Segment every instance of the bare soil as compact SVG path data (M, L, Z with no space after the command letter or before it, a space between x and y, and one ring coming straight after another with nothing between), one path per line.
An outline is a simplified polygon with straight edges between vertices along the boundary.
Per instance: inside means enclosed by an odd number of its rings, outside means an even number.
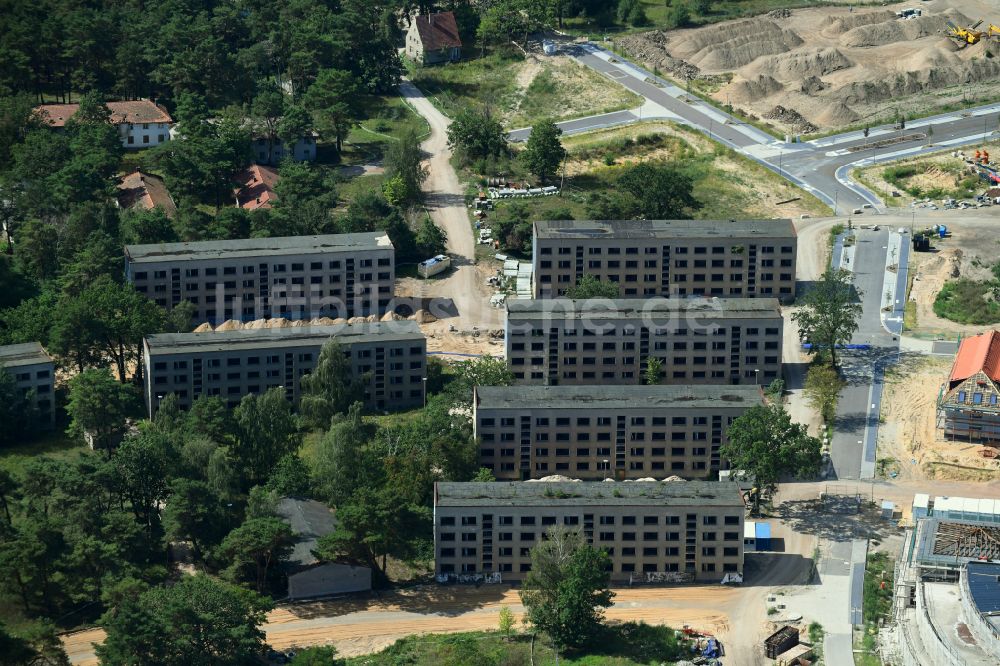
M975 444L947 441L936 425L936 401L952 365L952 357L917 356L903 359L887 373L881 413L884 424L879 428L878 457L894 459L886 468L886 472L895 472L899 480L945 479L960 481L986 481L1000 478L1000 460L984 458L980 453L985 447Z
M946 35L946 20L967 27L980 18L990 19L996 8L983 0L934 1L918 3L923 16L907 20L895 18L895 11L911 6L909 2L875 8L829 7L792 10L787 17L775 13L693 29L649 32L625 37L618 41L625 51L685 85L687 77L715 82L732 73L732 80L711 93L713 98L755 118L766 118L780 131L802 133L845 127L876 116L892 116L895 110L910 116L966 100L970 95L991 96L990 83L1000 81L999 40L987 38L964 48Z

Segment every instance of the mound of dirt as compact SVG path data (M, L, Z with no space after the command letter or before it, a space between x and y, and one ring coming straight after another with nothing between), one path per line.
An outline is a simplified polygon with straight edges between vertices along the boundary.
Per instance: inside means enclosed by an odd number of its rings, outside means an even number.
M755 74L767 74L781 81L799 80L805 77L821 77L836 71L853 66L855 64L836 48L808 48L798 50L792 53L784 53L759 58L743 71L744 76L750 77Z
M728 71L747 65L762 56L787 52L802 45L804 41L798 34L779 25L776 21L765 18L756 18L736 22L724 32L713 26L685 32L676 39L672 46L671 53L693 64L703 70L718 72Z
M780 122L793 129L796 133L807 134L817 131L817 127L811 123L796 110L777 105L762 117Z
M887 10L869 13L852 13L846 16L841 16L837 17L831 16L827 18L826 23L822 31L831 35L839 35L855 28L885 22L891 20L897 20L893 11Z
M994 80L1000 77L1000 63L993 58L973 61L964 61L955 66L930 67L920 70L897 74L895 78L855 82L838 90L838 97L846 104L868 103L888 100L900 97L925 93L930 90L947 88L960 84L967 84Z
M785 89L782 84L770 76L762 75L753 80L737 80L725 88L725 93L733 102L742 103L753 102Z
M192 331L198 333L212 332L214 330L212 326L208 323L202 323Z
M655 68L681 79L697 78L700 73L699 68L671 55L667 50L668 36L660 30L636 35L626 36L617 42L623 50L631 56L645 63L651 69Z
M894 42L911 41L943 32L944 17L938 13L907 20L892 19L869 25L863 25L852 29L844 33L839 40L842 45L850 47L876 47ZM958 24L970 24L968 18L956 11L947 11L944 15Z
M821 92L830 88L830 85L824 82L819 78L815 76L810 76L803 80L800 86L800 92L809 95L814 96Z
M834 101L827 105L821 113L812 119L821 126L833 127L838 126L848 125L855 122L860 119L859 115L844 103L840 101Z

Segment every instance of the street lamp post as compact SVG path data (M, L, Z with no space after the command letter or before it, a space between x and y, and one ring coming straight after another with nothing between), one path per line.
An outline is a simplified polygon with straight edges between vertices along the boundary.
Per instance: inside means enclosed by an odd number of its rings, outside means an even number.
M758 369L754 369L755 383L755 385L759 386L759 374L760 370Z
M422 377L422 389L423 407L426 407L427 403L427 384L428 378L426 377Z
M609 461L608 459L604 459L603 458L602 463L604 466L605 475L605 479L609 479L609 472L610 468L609 465Z

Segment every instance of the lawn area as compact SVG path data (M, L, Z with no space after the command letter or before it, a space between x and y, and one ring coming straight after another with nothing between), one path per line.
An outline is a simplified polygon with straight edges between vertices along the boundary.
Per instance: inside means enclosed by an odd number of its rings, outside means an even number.
M544 117L553 117L559 120L637 107L642 103L641 98L603 76L565 56L525 58L519 51L508 49L489 53L485 57L430 67L410 66L412 79L447 116L454 116L463 108L488 104L509 128L528 127Z
M70 437L60 430L58 423L56 430L42 435L39 439L21 444L0 449L0 468L16 475L20 474L27 462L42 455L57 459L67 459L89 450L83 442Z
M530 635L514 634L509 641L497 632L468 632L455 634L413 636L402 639L379 653L346 659L348 666L396 666L402 664L418 666L506 666L534 664L538 666L553 666L556 662L556 655L550 641L537 635L533 644ZM668 627L630 623L607 628L607 636L594 643L599 646L583 654L563 653L559 655L559 663L568 666L635 666L671 662L686 654L674 636L674 631Z
M889 619L892 607L894 561L886 552L869 552L864 579L863 614L864 626L859 637L855 637L855 645L864 652L855 652L855 665L860 666L877 666L882 662L875 654L876 643L874 633L879 625L879 621Z
M408 131L413 131L419 136L425 135L429 130L427 123L399 96L368 96L363 98L361 116L346 138L340 164L346 165L363 163L382 156L385 144L398 138ZM335 151L331 150L330 153L335 157Z
M664 122L648 122L633 125L566 137L562 140L569 154L565 187L560 196L500 201L491 219L513 219L526 223L542 219L602 219L600 200L616 191L616 181L626 168L640 162L669 164L681 168L694 180L694 196L703 206L694 213L697 219L764 218L797 217L801 215L824 216L831 214L829 207L764 167L712 141L687 127ZM526 177L514 169L513 177Z

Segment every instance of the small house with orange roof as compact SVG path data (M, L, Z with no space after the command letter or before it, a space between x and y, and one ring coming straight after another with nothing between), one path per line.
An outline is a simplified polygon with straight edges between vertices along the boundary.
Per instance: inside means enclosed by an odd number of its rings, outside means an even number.
M277 197L274 187L279 179L278 171L265 165L253 164L236 177L236 181L239 185L235 192L237 206L251 211L262 208L271 208Z
M406 39L406 55L415 62L426 65L458 61L461 57L462 44L455 16L451 11L412 16Z
M162 178L149 173L144 173L140 168L122 177L118 184L117 202L121 209L130 209L136 207L145 210L160 208L168 218L173 218L177 211L176 206Z
M947 382L943 385L939 394L937 411L939 428L943 428L946 438L985 442L1000 442L1000 331L993 330L962 339Z

